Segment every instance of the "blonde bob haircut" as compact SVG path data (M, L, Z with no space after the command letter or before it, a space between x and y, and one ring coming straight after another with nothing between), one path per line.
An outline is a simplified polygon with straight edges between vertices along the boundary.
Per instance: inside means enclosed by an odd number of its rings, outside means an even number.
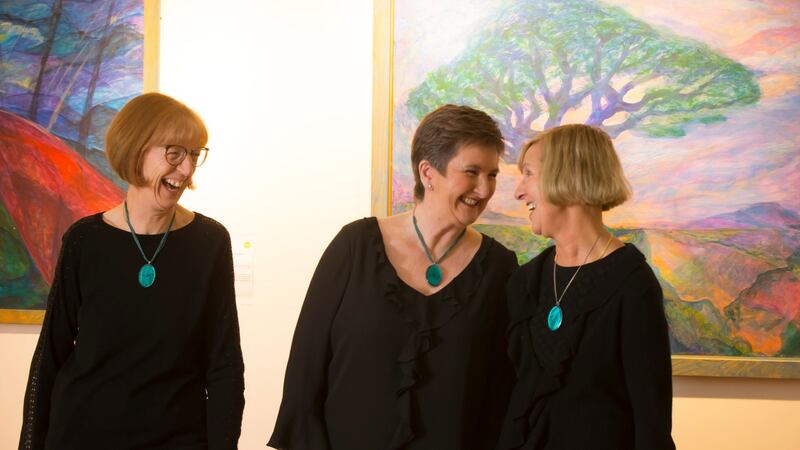
M546 130L523 145L518 164L521 170L526 153L534 144L542 143L542 171L539 177L541 193L548 202L558 206L566 206L578 204L600 207L604 212L627 201L632 195L631 187L624 175L622 167L610 137L604 131L591 126L580 124L568 124Z
M133 185L141 187L148 184L142 173L142 162L145 151L152 146L181 145L188 149L193 149L205 146L208 139L207 130L199 115L182 103L168 96L158 93L148 93L133 98L119 111L110 124L105 139L105 150L111 167L121 179ZM190 181L189 188L193 187Z

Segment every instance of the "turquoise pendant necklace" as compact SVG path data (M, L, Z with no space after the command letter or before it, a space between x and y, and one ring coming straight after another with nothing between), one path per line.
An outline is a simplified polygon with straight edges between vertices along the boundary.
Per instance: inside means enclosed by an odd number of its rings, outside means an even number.
M439 286L441 284L443 277L442 271L439 263L443 260L462 238L466 232L466 228L463 229L438 260L434 260L426 243L419 229L415 215L412 215L413 224L418 238L424 250L426 256L431 263L427 268L425 274L428 284L433 287Z
M162 249L166 241L168 235L174 222L176 212L173 212L173 214L166 231L155 251L153 257L148 259L142 247L130 220L127 204L127 199L124 202L124 213L126 221L134 241L142 256L146 262L140 269L138 275L138 279L139 283L143 288L147 288L153 285L156 277L156 271L152 263Z
M556 271L556 267L557 249L554 254L553 269L553 285L555 301L555 305L550 310L548 314L547 321L548 328L552 331L557 330L561 326L563 319L563 311L560 304L564 297L564 296L580 270L586 263L600 238L599 234L586 256L584 260L572 276L559 297L557 292ZM606 249L611 239L610 237L606 245Z

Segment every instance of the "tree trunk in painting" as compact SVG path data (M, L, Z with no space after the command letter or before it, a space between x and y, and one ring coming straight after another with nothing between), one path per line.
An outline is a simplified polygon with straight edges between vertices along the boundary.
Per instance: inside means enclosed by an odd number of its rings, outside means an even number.
M80 150L84 155L88 155L89 151L88 144L88 139L92 123L93 99L97 84L101 71L105 50L109 44L112 35L111 28L111 24L116 3L116 1L110 1L109 5L106 20L98 47L91 77L87 90L86 98L84 103L83 114L82 118L79 124L79 130L78 145Z
M53 6L46 40L43 44L42 57L41 55L40 65L37 77L34 83L34 89L32 95L28 116L32 121L37 122L37 117L42 83L50 54L55 39L63 8L63 0L57 0Z

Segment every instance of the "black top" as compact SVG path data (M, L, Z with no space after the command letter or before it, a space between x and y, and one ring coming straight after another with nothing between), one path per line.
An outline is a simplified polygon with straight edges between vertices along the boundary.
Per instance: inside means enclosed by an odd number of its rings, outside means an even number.
M279 449L300 450L385 450L389 449L486 450L495 446L513 378L513 370L505 354L505 282L517 266L515 254L485 235L478 251L466 268L444 288L431 296L424 296L401 281L387 258L377 219L368 217L345 226L325 251L311 281L297 326L285 377L284 394L275 429L268 445Z
M513 393L498 449L577 450L671 450L675 448L671 436L671 370L667 323L664 315L662 289L644 257L633 245L628 244L605 257L582 268L561 302L564 315L563 324L554 332L547 327L547 314L555 304L553 289L553 247L548 249L518 270L509 281L509 354L515 366L518 380ZM558 267L557 278L559 296L576 268Z
M162 250L153 263L157 271L154 285L143 289L138 282L138 269L145 263L130 234L104 222L100 213L77 221L65 234L40 336L33 359L25 399L20 449L193 449L236 449L243 408L243 367L234 294L230 236L221 224L198 213L190 224L171 232ZM151 257L163 235L138 235L146 254Z

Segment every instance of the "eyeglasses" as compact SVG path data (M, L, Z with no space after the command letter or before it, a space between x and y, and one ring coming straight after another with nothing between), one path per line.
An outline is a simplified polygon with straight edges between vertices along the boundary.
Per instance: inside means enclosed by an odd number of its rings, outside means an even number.
M177 166L181 164L188 154L190 158L190 161L194 167L198 167L203 164L207 156L209 149L205 147L189 150L180 145L167 145L165 148L165 159L170 165Z

